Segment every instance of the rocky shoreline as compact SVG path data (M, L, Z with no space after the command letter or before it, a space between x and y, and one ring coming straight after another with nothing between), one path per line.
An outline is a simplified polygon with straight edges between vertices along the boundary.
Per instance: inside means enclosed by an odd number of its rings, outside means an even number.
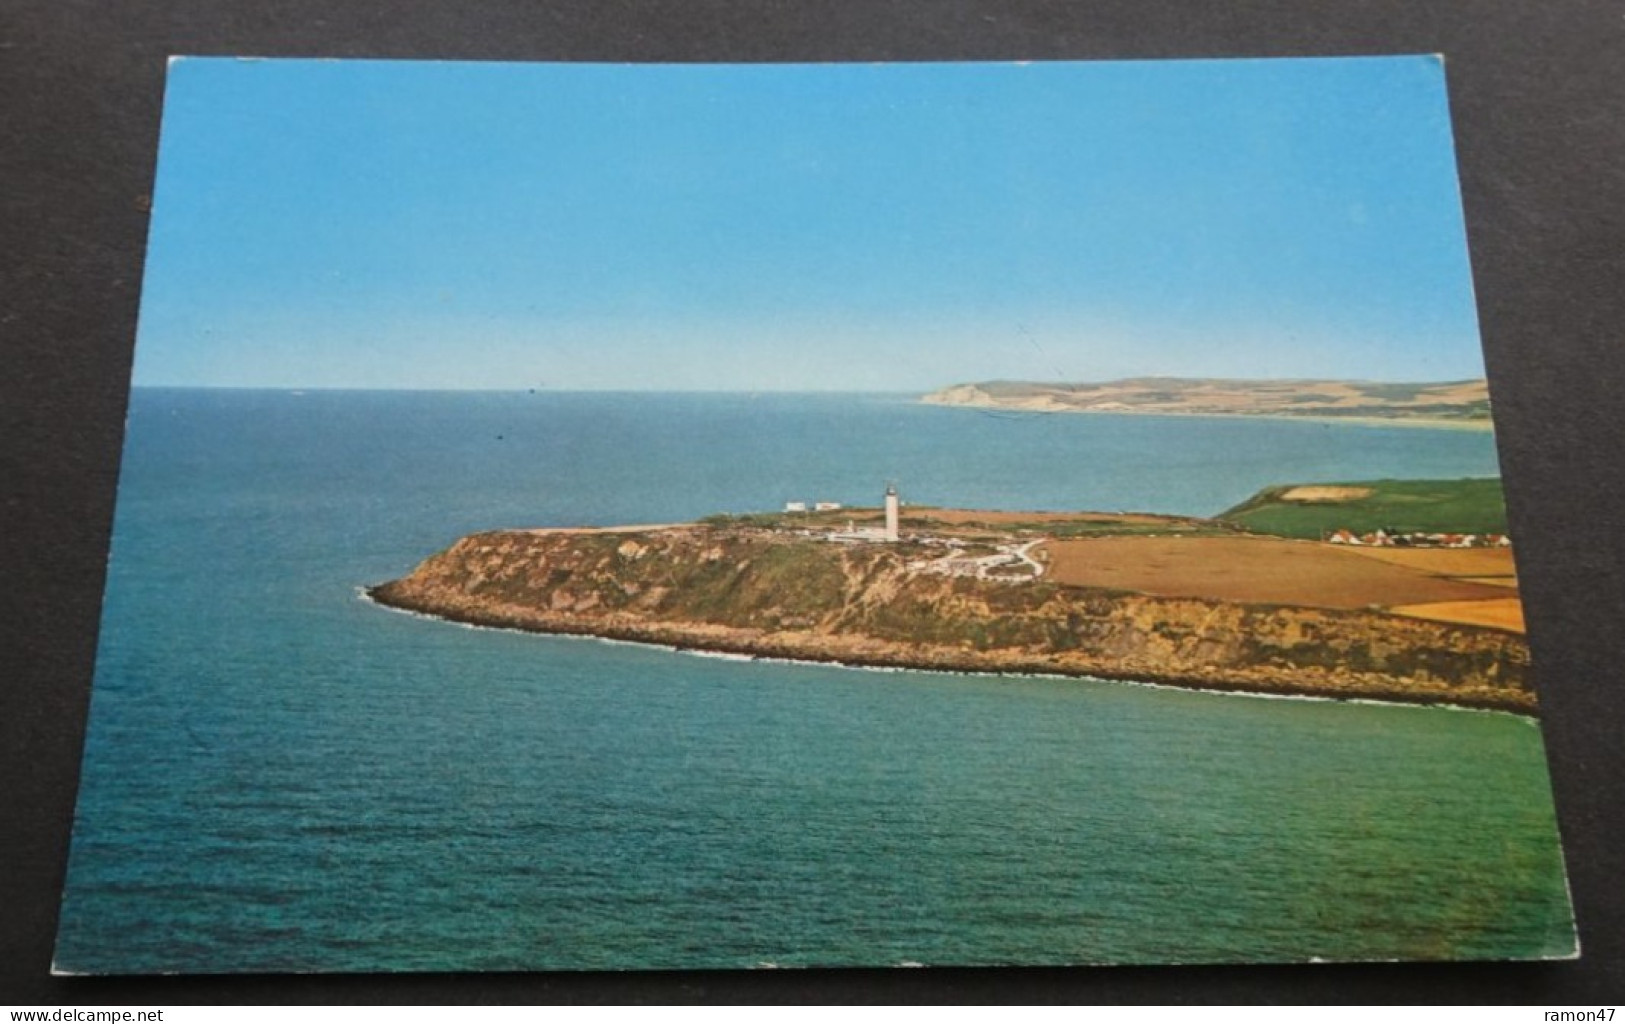
M1373 612L1240 604L1034 584L1017 585L913 576L901 571L902 558L882 545L846 546L785 540L760 531L689 527L630 534L497 532L466 537L404 577L366 589L369 597L385 606L477 626L592 637L751 657L933 671L1083 676L1214 691L1437 704L1534 714L1537 701L1527 684L1528 652L1522 638L1502 632L1405 619Z

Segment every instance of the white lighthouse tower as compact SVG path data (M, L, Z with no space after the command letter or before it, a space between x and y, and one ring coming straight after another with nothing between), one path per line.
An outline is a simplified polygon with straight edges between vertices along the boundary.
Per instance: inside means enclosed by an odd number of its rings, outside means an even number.
M884 541L889 542L897 542L899 538L899 499L895 484L888 483L884 501L885 521Z

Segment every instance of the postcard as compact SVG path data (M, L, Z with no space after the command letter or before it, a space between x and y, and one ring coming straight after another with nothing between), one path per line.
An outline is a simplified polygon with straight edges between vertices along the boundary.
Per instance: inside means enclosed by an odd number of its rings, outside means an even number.
M626 65L175 59L169 75L117 513L55 969L61 974L532 970L1548 959L1578 955L1484 377L1441 60L1402 58L859 65Z

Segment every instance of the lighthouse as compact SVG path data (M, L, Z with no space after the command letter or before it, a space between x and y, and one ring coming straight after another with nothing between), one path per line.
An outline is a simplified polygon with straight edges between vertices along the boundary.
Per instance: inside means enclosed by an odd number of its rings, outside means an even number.
M889 542L897 542L899 538L899 500L897 491L894 484L889 483L886 490L884 503L885 521L884 541Z

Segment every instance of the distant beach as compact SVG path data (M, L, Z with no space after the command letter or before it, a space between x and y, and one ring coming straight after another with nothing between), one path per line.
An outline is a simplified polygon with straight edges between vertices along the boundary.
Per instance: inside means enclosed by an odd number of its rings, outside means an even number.
M1410 417L1352 416L1273 413L1184 412L1169 410L1027 408L994 403L982 404L929 402L922 398L920 404L935 406L1038 415L1126 416L1153 418L1232 420L1262 420L1373 427L1395 427L1489 433L1494 433L1494 422L1489 419L1469 419Z

